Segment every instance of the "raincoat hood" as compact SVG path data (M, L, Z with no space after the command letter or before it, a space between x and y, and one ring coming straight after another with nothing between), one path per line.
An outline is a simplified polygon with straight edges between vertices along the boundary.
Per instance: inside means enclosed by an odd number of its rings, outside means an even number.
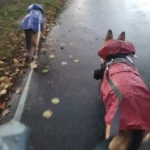
M114 40L110 41L107 45L105 45L99 50L98 54L101 58L106 59L107 56L117 54L128 54L132 55L130 54L134 55L135 54L135 50L134 45L130 42L118 40Z

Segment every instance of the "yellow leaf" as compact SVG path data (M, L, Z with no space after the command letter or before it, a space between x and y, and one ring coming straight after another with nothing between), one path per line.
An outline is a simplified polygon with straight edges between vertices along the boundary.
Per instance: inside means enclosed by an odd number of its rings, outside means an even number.
M43 117L47 119L51 117L53 113L51 110L47 110L43 112Z
M46 48L42 48L42 49L40 50L44 52L48 50Z
M76 63L77 63L81 62L77 59L74 59L75 64Z
M7 109L2 112L2 117L6 116L7 114L8 116L9 110L10 109Z
M13 60L15 64L19 64L19 61L17 59L13 59Z
M10 85L9 83L4 85L6 86L4 88L6 89L11 86Z
M52 54L48 56L52 59L56 57L54 56L56 55Z
M19 87L16 91L16 94L18 94L22 91L21 90Z
M48 73L49 70L47 69L42 70L43 73Z
M0 77L0 79L1 83L2 81L6 81L10 79L9 78L5 76L4 76Z
M30 63L30 68L33 69L37 68L37 64L35 62L31 62L33 63Z
M56 104L60 103L60 100L58 98L54 98L50 101L54 104Z
M16 68L16 72L19 72L19 70L20 69Z
M0 65L3 64L5 63L2 61L0 61Z
M6 91L8 90L4 89L0 91L0 96L6 94L8 92Z
M60 63L63 65L67 65L67 62L63 61Z

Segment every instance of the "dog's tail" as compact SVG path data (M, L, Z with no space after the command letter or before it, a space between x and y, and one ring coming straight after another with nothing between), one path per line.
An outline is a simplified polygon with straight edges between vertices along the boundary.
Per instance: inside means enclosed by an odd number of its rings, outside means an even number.
M143 131L141 130L133 130L132 133L132 137L131 141L128 146L127 150L139 150L140 146L142 142L143 136Z

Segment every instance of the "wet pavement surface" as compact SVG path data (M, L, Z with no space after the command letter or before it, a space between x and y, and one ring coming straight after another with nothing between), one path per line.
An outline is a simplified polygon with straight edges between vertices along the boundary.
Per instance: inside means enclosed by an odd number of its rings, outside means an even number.
M22 122L28 125L32 130L31 143L30 150L92 150L99 141L103 139L105 126L104 123L104 107L99 95L99 82L93 79L93 70L98 68L100 64L99 58L97 55L98 50L102 44L108 29L112 29L116 38L122 31L126 31L127 40L133 42L136 48L138 57L136 61L137 66L146 84L150 89L150 83L149 79L150 73L150 67L149 63L150 57L149 47L150 35L149 33L150 29L150 9L149 11L150 4L148 0L112 0L114 1L106 0L69 0L67 6L67 7L61 15L56 26L54 26L46 41L42 47L47 48L48 52L42 53L39 57L39 68L33 75L31 84L23 116L22 117ZM42 113L49 108L53 112L52 116L48 119L43 118ZM54 97L58 97L60 99L60 103L56 105L52 104L50 100ZM52 59L49 58L50 48L54 48L56 58ZM75 63L70 58L70 54L74 58L79 59L81 63ZM48 67L49 71L47 74L43 74L41 70ZM67 61L67 65L61 65L61 61ZM63 49L59 48L63 45Z

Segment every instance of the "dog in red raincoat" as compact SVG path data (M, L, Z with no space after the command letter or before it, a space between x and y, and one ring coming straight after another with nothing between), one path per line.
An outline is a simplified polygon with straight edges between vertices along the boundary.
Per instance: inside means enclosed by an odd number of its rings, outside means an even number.
M143 150L146 148L146 144L149 139L150 123L150 93L148 89L141 78L136 68L129 64L133 64L133 58L135 53L135 49L132 43L125 41L125 32L121 33L117 40L113 40L113 34L110 29L107 33L104 44L98 53L100 57L102 65L105 64L105 66L101 74L101 85L100 90L101 96L105 105L106 111L105 119L106 127L106 134L105 138L107 139L109 138L113 119L117 110L119 106L119 100L116 94L109 83L107 77L106 70L109 70L109 78L114 84L122 95L122 101L120 106L119 125L119 131L117 135L113 137L109 145L109 150L139 150L137 149ZM123 58L130 63L127 63L123 61L112 63L117 57ZM147 150L150 150L150 146Z

